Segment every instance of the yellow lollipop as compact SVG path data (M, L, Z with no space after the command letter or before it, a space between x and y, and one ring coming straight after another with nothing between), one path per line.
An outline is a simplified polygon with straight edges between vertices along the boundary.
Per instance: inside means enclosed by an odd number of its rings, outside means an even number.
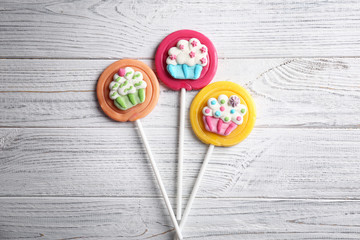
M243 88L236 83L224 81L220 81L211 84L202 89L195 97L190 108L190 119L193 130L197 137L203 142L210 145L208 150L187 204L180 223L180 228L182 231L190 211L204 173L214 148L214 146L232 146L237 144L244 140L250 133L254 126L256 118L256 111L254 102L250 94Z
M204 143L219 146L232 146L237 144L246 138L252 130L255 123L256 115L255 105L251 96L246 90L237 84L232 82L221 81L209 85L199 92L194 99L191 105L190 112L190 119L193 130L199 139ZM212 128L213 131L209 131L209 127ZM216 116L217 112L221 115ZM221 125L220 129L217 128Z

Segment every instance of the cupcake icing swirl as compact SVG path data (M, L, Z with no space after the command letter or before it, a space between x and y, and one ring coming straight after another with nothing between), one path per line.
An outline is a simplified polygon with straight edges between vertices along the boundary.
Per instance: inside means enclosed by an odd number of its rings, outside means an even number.
M124 69L119 70L119 73L114 74L113 79L109 86L110 90L110 94L109 94L111 99L116 99L120 95L125 96L131 93L135 93L139 89L145 89L147 86L146 82L143 80L143 76L141 72L137 71L135 72L131 67L127 67ZM122 76L119 75L120 72Z
M221 95L217 98L219 99L214 98L210 98L207 102L207 106L203 108L202 112L204 116L210 116L216 118L220 118L226 123L230 122L231 121L238 125L242 124L243 120L243 116L247 113L247 108L244 104L240 104L240 99L238 96L234 95L230 96L230 98L225 95Z
M177 43L176 47L173 47L169 49L168 54L169 55L166 61L167 64L172 65L185 64L189 66L194 66L198 64L202 66L206 66L208 63L208 49L205 45L201 44L199 40L195 38L191 38L189 41L185 40L179 40Z

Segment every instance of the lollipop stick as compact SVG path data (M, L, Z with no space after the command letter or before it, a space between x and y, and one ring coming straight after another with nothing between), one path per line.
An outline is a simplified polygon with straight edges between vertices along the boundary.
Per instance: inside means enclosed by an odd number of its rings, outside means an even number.
M178 167L177 188L177 213L176 211L177 220L181 220L182 206L182 192L183 166L183 156L184 136L185 112L185 101L186 89L182 87L181 91L180 100L180 115L179 113L180 121L179 131L178 154Z
M212 153L214 149L214 145L210 144L208 149L204 160L193 188L186 207L183 214L180 224L180 230L182 230L183 229L186 222L191 209L201 182L203 177L208 163L211 157ZM175 238L176 240L176 235Z
M174 213L163 183L158 169L157 167L148 142L140 120L139 119L135 121L137 127L139 131L144 144L154 173L159 187L161 191L164 200L170 216L176 231L177 235L179 239L183 239L181 232Z

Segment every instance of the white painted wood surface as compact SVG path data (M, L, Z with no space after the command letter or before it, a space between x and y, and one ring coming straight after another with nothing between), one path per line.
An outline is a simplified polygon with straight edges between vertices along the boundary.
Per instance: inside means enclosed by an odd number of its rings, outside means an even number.
M84 1L64 0L46 1L42 2L13 0L1 3L0 20L3 32L0 36L0 57L73 58L79 57L86 58L152 58L160 41L171 32L185 28L198 30L209 36L214 43L221 58L277 57L340 56L359 56L360 52L359 43L360 7L357 0L317 1L312 0L296 1L269 0L265 2L260 0L251 1L223 0L212 1L208 0L186 1L181 0L159 1L148 0L120 1L104 1L94 0Z
M184 231L186 239L267 239L291 240L308 239L360 239L360 44L359 40L360 6L356 0L338 1L207 1L73 1L57 0L51 1L0 1L0 239L88 239L92 240L125 239L173 239L174 231L140 139L133 124L113 122L104 115L97 104L95 93L96 81L102 71L116 59L128 57L138 58L154 68L153 56L159 42L172 31L184 28L198 30L208 35L217 48L220 60L214 81L227 80L236 82L248 89L255 99L258 111L258 117L254 131L244 142L232 148L215 148ZM160 102L153 112L142 121L166 188L174 207L176 197L177 147L178 131L177 127L179 94L161 86ZM185 124L184 181L184 202L185 206L207 148L193 135L188 119ZM187 112L196 92L187 92Z

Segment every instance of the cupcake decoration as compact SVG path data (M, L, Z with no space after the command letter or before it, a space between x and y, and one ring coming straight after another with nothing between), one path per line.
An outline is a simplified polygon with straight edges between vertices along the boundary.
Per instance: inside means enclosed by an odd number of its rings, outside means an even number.
M204 107L202 111L203 115L203 119L205 126L206 130L220 135L226 136L230 134L237 126L243 124L243 117L247 112L247 107L240 103L240 98L235 95L229 97L222 94L216 99L211 97L207 102L207 106Z
M147 84L143 79L142 73L138 71L134 71L131 67L119 68L118 73L114 74L113 80L109 85L110 90L109 97L113 100L116 107L122 110L126 110L135 106L145 101L145 96Z
M166 60L167 70L172 77L178 79L190 79L195 80L199 78L201 74L203 67L208 64L208 48L204 45L196 38L192 38L188 41L183 39L178 41L175 47L170 48L168 52L168 56Z

